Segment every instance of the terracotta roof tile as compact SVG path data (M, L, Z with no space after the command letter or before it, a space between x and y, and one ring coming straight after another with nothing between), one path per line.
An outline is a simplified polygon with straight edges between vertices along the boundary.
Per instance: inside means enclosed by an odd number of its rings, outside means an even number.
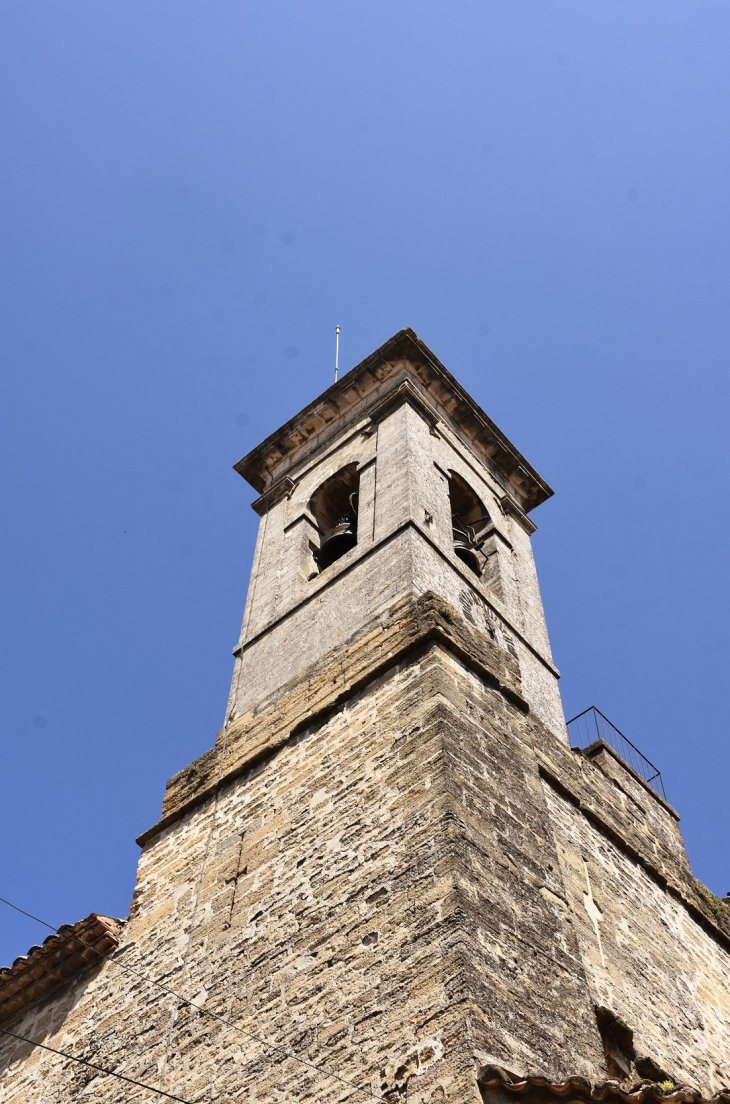
M668 1092L664 1092L655 1081L641 1080L629 1085L615 1080L607 1080L593 1083L576 1075L558 1083L536 1075L517 1081L506 1071L496 1066L485 1066L480 1071L477 1078L481 1089L496 1089L516 1097L526 1095L534 1100L536 1096L543 1100L575 1100L595 1102L601 1104L668 1104L730 1104L730 1089L721 1090L710 1097L705 1097L695 1088L685 1085L678 1085Z
M73 925L62 925L57 934L50 935L41 946L33 946L26 955L17 958L11 967L0 967L0 1021L4 1021L93 966L118 945L118 937L124 921L95 914L91 915Z

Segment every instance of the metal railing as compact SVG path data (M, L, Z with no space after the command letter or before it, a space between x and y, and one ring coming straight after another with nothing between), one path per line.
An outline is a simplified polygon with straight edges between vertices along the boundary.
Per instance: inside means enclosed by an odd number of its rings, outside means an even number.
M602 740L609 746L648 784L666 800L666 795L660 770L640 752L636 746L607 719L596 707L592 706L566 723L572 746L585 749L598 740Z

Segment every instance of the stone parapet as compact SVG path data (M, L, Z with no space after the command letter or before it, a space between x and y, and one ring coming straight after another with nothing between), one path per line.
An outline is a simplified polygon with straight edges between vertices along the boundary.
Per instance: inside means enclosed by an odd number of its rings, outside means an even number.
M726 948L730 949L730 909L718 909L716 916L707 905L707 895L692 873L679 827L679 815L660 795L636 777L633 771L613 752L609 755L605 750L589 758L578 749L566 747L546 735L535 747L540 773L549 785L620 848L631 860L639 864L662 887L679 899L698 923L712 933Z

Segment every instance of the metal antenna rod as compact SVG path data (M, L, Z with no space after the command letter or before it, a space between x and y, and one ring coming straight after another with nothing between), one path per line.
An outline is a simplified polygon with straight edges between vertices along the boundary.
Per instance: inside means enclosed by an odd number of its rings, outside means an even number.
M339 362L339 346L340 328L338 325L336 328L336 347L335 370L334 380L335 384L338 380Z

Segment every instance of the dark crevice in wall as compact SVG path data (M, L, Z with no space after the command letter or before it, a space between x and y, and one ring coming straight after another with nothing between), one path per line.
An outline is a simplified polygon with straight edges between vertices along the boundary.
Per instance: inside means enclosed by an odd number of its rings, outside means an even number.
M631 1076L635 1050L632 1030L622 1019L609 1009L603 1006L596 1006L595 1011L597 1024L603 1045L606 1068L609 1078L623 1080Z

